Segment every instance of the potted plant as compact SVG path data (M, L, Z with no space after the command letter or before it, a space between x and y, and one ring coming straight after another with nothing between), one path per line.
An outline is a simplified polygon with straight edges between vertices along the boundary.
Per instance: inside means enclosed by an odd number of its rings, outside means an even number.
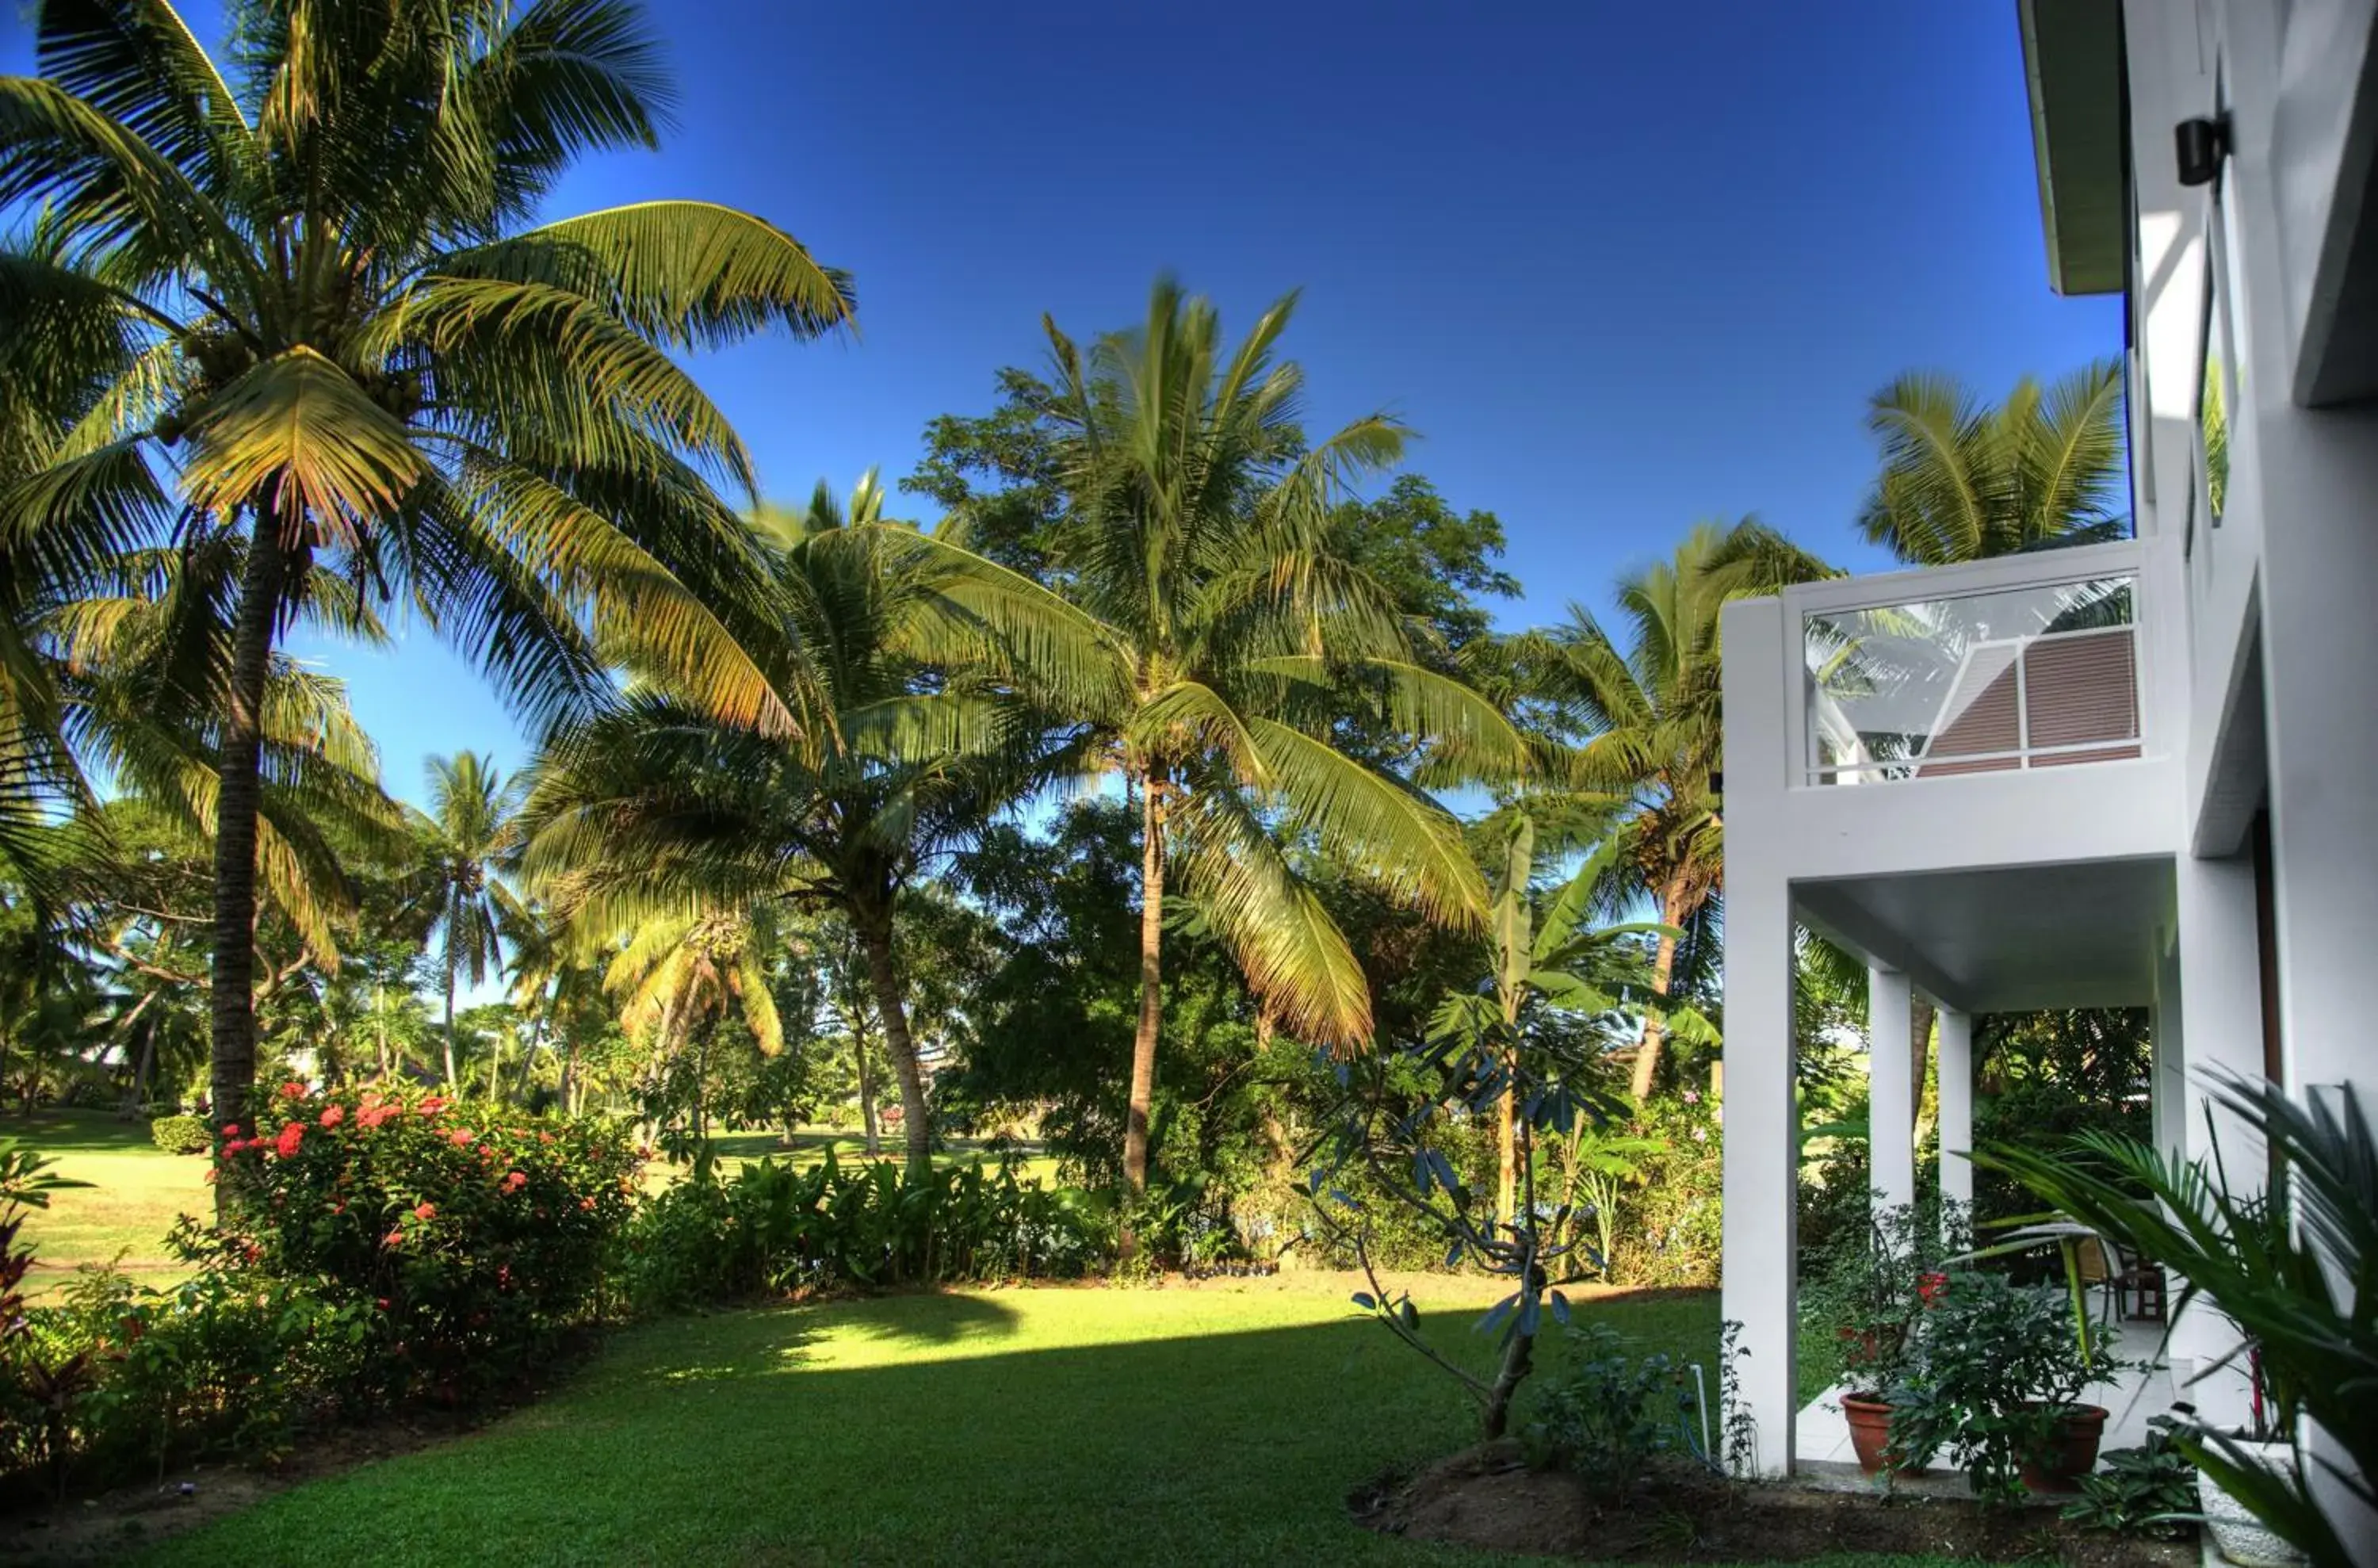
M1810 1258L1800 1294L1805 1336L1811 1355L1828 1357L1858 1464L1869 1475L1890 1466L1904 1472L1920 1471L1929 1453L1902 1450L1894 1462L1889 1453L1893 1392L1906 1381L1918 1321L1945 1279L1943 1260L1966 1247L1969 1233L1966 1212L1954 1202L1882 1207L1880 1193L1868 1226L1844 1234Z
M2121 1369L2103 1341L2085 1345L2074 1332L2068 1301L2056 1287L2023 1287L1996 1273L1963 1268L1950 1272L1934 1292L1904 1363L1904 1380L1892 1392L1892 1450L1905 1454L1945 1453L1964 1471L1977 1498L2008 1502L2028 1491L2068 1491L2095 1466L2108 1413L2103 1406L2081 1403L2080 1394Z

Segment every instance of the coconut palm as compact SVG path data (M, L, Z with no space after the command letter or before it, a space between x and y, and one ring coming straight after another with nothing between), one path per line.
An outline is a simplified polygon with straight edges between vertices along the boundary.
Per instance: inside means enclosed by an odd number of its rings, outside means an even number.
M620 1023L631 1038L650 1043L653 1078L657 1081L669 1061L693 1043L701 1055L692 1076L696 1136L707 1137L706 1091L708 1046L717 1025L731 1010L740 1015L764 1055L782 1052L784 1036L766 967L777 935L763 908L694 908L654 916L637 928L611 959L604 975L604 987L620 1006Z
M1051 633L1041 668L1061 667L1069 715L1087 723L1140 808L1142 836L1141 988L1122 1163L1130 1188L1144 1190L1162 996L1161 946L1167 879L1176 875L1236 961L1269 1018L1305 1040L1344 1050L1368 1043L1371 1004L1356 957L1293 863L1291 847L1310 844L1447 922L1483 924L1487 893L1451 816L1411 781L1353 760L1330 744L1331 727L1357 706L1375 706L1389 727L1424 742L1424 777L1517 773L1526 747L1498 709L1466 686L1424 667L1384 589L1329 550L1329 507L1347 481L1397 461L1407 432L1392 417L1373 414L1308 445L1299 423L1303 372L1273 354L1292 313L1294 296L1269 308L1235 349L1225 344L1215 308L1159 278L1143 328L1099 337L1086 354L1051 322L1072 515L1054 538L1055 573L1082 619Z
M1988 406L1946 377L1920 372L1903 376L1871 398L1867 424L1880 448L1881 468L1859 515L1860 533L1912 566L1947 565L2047 548L2101 542L2127 535L2130 519L2119 509L2127 493L2121 367L2116 360L2098 360L2044 388L2026 376L1997 407ZM1934 1019L1933 1004L1919 996L1912 1004L1911 1034L1915 1092L1920 1100ZM2218 417L2216 402L2208 404L2208 430Z
M553 907L590 942L663 916L749 911L781 900L840 911L855 933L901 1097L909 1172L930 1170L931 1130L894 917L901 897L923 868L1045 776L1066 749L1009 689L985 678L1001 647L996 625L1027 626L1045 592L986 561L882 516L883 492L871 470L844 506L823 483L803 513L764 513L758 522L770 614L737 622L746 654L799 719L796 734L768 734L707 715L658 688L633 693L606 715L558 737L543 757L532 806L538 824L529 860Z
M2095 361L2045 389L2027 377L1995 408L1983 404L1948 378L1917 372L1903 376L1870 399L1868 425L1880 449L1882 466L1857 524L1864 537L1915 566L1956 563L2059 545L2097 542L2127 534L2129 518L2118 509L2126 495L2121 370L2118 361Z
M813 336L851 319L848 282L761 219L704 202L655 201L537 223L540 204L582 153L655 145L669 96L655 48L631 0L233 1L229 72L210 57L167 0L45 0L33 21L41 77L0 78L0 201L44 209L44 246L18 247L0 269L0 365L34 364L74 404L47 458L0 493L13 550L73 571L128 542L176 541L194 528L234 531L246 540L221 718L212 995L215 1114L239 1118L254 1076L253 954L261 718L273 650L292 608L342 578L372 601L402 605L492 675L534 726L586 711L607 691L607 654L661 666L746 721L791 727L714 616L747 567L711 480L752 488L745 449L667 351L715 345L770 326Z
M1629 882L1611 899L1621 903L1637 889L1650 894L1661 929L1652 970L1660 996L1675 995L1680 949L1705 949L1723 876L1718 791L1723 765L1720 612L1730 597L1774 593L1785 585L1832 574L1832 570L1756 520L1747 518L1729 527L1698 524L1669 560L1621 579L1615 597L1630 633L1624 649L1588 609L1572 605L1567 623L1513 639L1505 651L1522 690L1546 711L1553 728L1583 738L1559 759L1555 788L1621 802L1616 813ZM1652 1092L1668 1026L1662 1008L1647 1009L1632 1064L1631 1088L1639 1102Z
M459 983L466 977L474 988L501 968L506 932L528 923L527 910L501 877L525 841L522 809L527 780L510 778L467 749L450 758L433 756L427 763L429 809L411 814L416 858L415 899L420 912L427 916L425 941L437 945L444 997L444 1079L450 1094L457 1089L456 999Z

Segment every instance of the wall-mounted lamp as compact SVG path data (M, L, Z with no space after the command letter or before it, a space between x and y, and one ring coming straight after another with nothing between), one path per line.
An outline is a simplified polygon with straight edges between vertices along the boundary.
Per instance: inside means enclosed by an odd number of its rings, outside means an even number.
M2179 179L2184 187L2200 187L2215 181L2221 163L2229 151L2229 126L2227 115L2207 118L2193 118L2180 122L2174 129Z

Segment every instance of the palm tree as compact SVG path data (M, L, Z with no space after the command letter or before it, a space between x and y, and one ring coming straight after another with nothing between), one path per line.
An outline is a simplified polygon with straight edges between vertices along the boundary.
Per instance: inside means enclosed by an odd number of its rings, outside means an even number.
M450 1094L459 1087L455 1012L458 983L465 974L474 988L500 968L506 933L528 923L527 910L501 879L501 873L519 853L525 838L522 808L527 782L517 776L510 779L467 749L451 756L428 759L429 808L411 814L419 864L417 900L428 920L424 940L438 944L444 995L444 1080Z
M704 202L655 200L538 224L537 209L582 153L655 144L669 89L632 0L401 0L332 6L315 0L233 0L227 28L239 45L227 76L166 0L47 0L34 22L41 77L0 78L0 201L44 208L44 246L18 247L0 270L0 366L34 365L73 401L48 454L0 498L32 554L85 566L126 541L174 541L193 527L237 532L246 542L221 707L212 1003L214 1114L238 1119L252 1085L258 757L268 674L291 608L341 579L376 600L402 604L498 681L534 725L585 712L606 695L611 657L665 668L742 719L788 730L792 723L721 631L711 605L730 599L749 566L711 477L752 488L745 449L667 351L715 345L772 326L811 337L851 320L848 281L763 220Z
M1482 924L1487 894L1453 819L1414 783L1351 759L1330 744L1331 727L1355 706L1375 706L1395 730L1430 742L1426 776L1449 778L1465 770L1510 776L1524 766L1524 744L1499 711L1471 689L1423 666L1385 589L1328 549L1330 504L1346 481L1395 462L1406 431L1387 415L1369 416L1309 446L1299 425L1302 370L1272 356L1295 305L1292 295L1269 308L1234 350L1224 345L1215 308L1159 278L1142 329L1099 337L1086 355L1051 322L1073 514L1054 540L1055 573L1081 618L1051 632L1039 668L1059 671L1068 715L1087 723L1140 808L1142 836L1141 990L1122 1165L1130 1188L1144 1191L1162 996L1161 939L1168 876L1178 874L1270 1017L1306 1040L1345 1050L1369 1041L1371 1004L1356 956L1292 863L1291 846L1307 843L1356 867L1436 918Z
M1514 638L1505 651L1529 697L1547 708L1554 728L1585 738L1561 758L1558 787L1616 800L1631 886L1649 892L1661 927L1652 970L1662 1001L1675 995L1680 943L1702 946L1723 883L1722 827L1717 805L1722 751L1720 611L1730 597L1774 593L1787 584L1832 574L1829 568L1756 520L1746 518L1728 528L1699 524L1669 560L1622 579L1615 595L1630 633L1624 651L1589 610L1573 605L1567 624ZM1667 1027L1662 1008L1647 1009L1634 1058L1630 1087L1639 1102L1653 1089Z
M1881 468L1858 518L1861 534L1912 566L1954 564L2047 548L2101 542L2128 535L2129 516L2117 509L2127 493L2123 434L2123 380L2118 360L2094 361L2045 389L2026 376L2001 404L1988 407L1946 377L1917 372L1903 376L1870 399L1868 424L1880 449ZM1933 1004L1919 996L1911 1005L1912 1083L1920 1106L1934 1018ZM2220 428L2216 391L2206 410L2208 434Z
M1998 407L1985 406L1946 377L1919 373L1903 376L1871 398L1867 425L1880 447L1882 467L1858 518L1862 536L1914 566L1951 564L2059 545L2097 542L2127 534L2129 518L2118 509L2126 493L2121 370L2118 361L2101 359L2046 388L2026 377Z
M919 1176L930 1170L931 1136L921 1067L909 1027L894 913L920 870L1044 778L1066 748L992 673L995 625L1029 626L1041 589L959 549L882 518L883 492L871 470L844 507L822 483L804 513L761 516L768 612L736 623L746 654L799 719L795 735L773 735L706 716L659 689L632 694L609 713L555 739L540 763L532 807L539 824L529 859L553 906L590 941L655 917L691 910L745 911L779 900L840 911L855 934L900 1093L908 1171Z
M605 988L621 1004L621 1024L631 1037L651 1042L654 1077L689 1043L698 1042L700 1055L693 1077L696 1136L707 1138L706 1084L708 1046L717 1024L731 1009L740 1014L764 1055L781 1053L785 1038L765 968L775 932L762 911L711 909L655 916L640 926L613 957L604 975Z

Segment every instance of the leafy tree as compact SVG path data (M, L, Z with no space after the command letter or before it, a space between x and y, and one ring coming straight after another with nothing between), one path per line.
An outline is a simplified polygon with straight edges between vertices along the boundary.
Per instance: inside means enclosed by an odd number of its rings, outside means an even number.
M2095 542L2126 535L2129 518L2118 509L2126 495L2121 370L2118 361L2101 359L2045 388L2025 377L2001 404L1988 407L1945 377L1918 373L1903 376L1871 399L1867 425L1880 445L1882 467L1858 518L1862 535L1912 565L1936 565L1975 561L2046 547Z
M1730 597L1773 593L1787 584L1832 574L1829 568L1751 518L1730 526L1699 524L1669 559L1620 580L1615 596L1629 633L1624 648L1589 610L1572 605L1567 623L1515 637L1507 650L1520 691L1543 708L1555 731L1579 738L1560 760L1560 785L1616 804L1626 880L1609 899L1621 903L1639 888L1648 892L1661 926L1653 973L1662 998L1675 994L1680 948L1707 948L1723 880L1723 851L1717 794L1722 755L1720 611ZM1668 1026L1657 1008L1646 1011L1635 1054L1631 1087L1638 1101L1650 1097Z
M1087 723L1141 813L1140 999L1123 1135L1123 1177L1135 1191L1146 1189L1161 997L1166 880L1176 875L1271 1018L1299 1038L1344 1049L1368 1043L1374 1022L1359 961L1291 860L1288 845L1308 839L1447 921L1477 923L1485 895L1451 816L1411 783L1346 756L1325 737L1350 707L1370 703L1395 730L1432 742L1439 766L1514 771L1524 762L1519 738L1492 704L1422 662L1387 592L1331 548L1329 513L1343 482L1397 460L1405 432L1392 418L1372 415L1310 446L1297 425L1303 373L1273 356L1294 298L1275 305L1235 348L1225 347L1214 308L1159 278L1143 328L1099 337L1086 355L1051 323L1069 518L1051 540L1055 574L1080 617L1047 629L1051 646L1036 664L1070 716Z
M234 0L227 21L237 45L227 75L164 0L44 0L34 21L41 77L0 79L0 202L42 206L42 245L15 248L1 266L0 365L40 365L45 413L66 402L65 428L31 464L0 461L7 509L36 555L88 571L130 542L226 532L245 541L218 707L212 998L215 1115L244 1120L256 1052L254 925L263 717L275 642L294 615L341 591L402 605L487 670L538 725L582 711L607 694L606 653L673 671L727 711L788 730L792 723L718 629L714 604L731 598L745 556L707 476L751 487L746 451L667 351L719 344L771 326L814 336L851 319L849 283L764 221L705 202L654 201L537 224L535 212L582 153L655 144L669 92L654 44L629 0L404 0L345 6Z
M1333 509L1327 528L1333 553L1368 573L1390 597L1399 611L1424 629L1418 645L1426 652L1441 651L1448 669L1454 657L1490 631L1490 613L1481 598L1514 599L1522 590L1518 579L1495 564L1506 544L1503 525L1492 512L1458 512L1426 478L1415 474L1399 475L1384 495L1375 500L1348 499Z
M438 945L444 995L444 1077L449 1093L457 1090L456 993L462 977L476 987L501 966L505 930L526 923L527 911L500 877L505 865L518 855L525 839L522 807L527 782L510 778L467 749L450 758L433 757L428 761L429 810L412 814L419 863L420 899L428 917L426 936Z

